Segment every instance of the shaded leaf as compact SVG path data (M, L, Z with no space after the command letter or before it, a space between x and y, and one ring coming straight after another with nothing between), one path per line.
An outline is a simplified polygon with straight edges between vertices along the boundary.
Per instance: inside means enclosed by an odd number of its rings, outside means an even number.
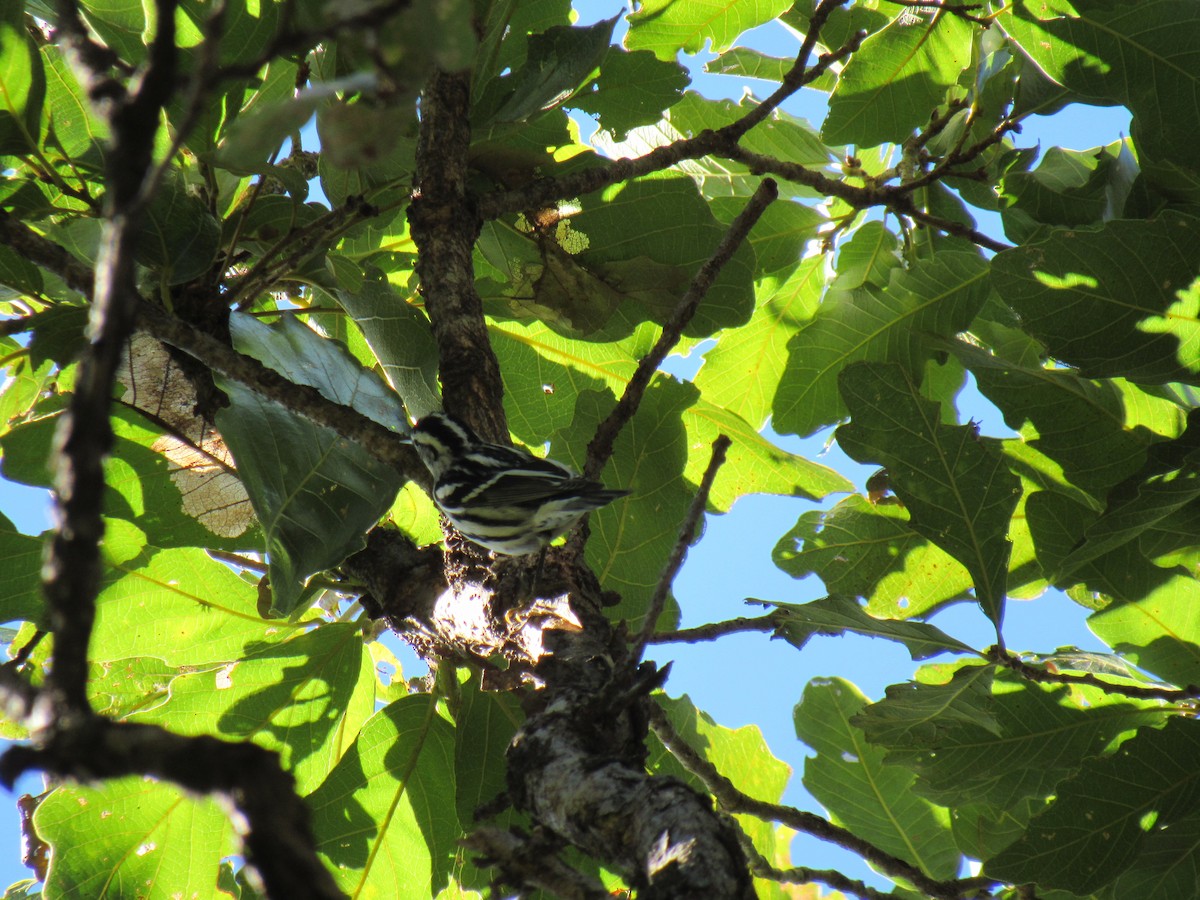
M986 296L986 264L977 254L947 251L930 260L921 262L909 270L893 269L887 289L866 285L854 291L831 293L788 344L789 358L774 403L774 426L778 431L806 435L845 416L848 409L838 393L837 374L851 363L861 360L895 363L913 378L919 374L932 351L929 336L954 334L966 327L981 307Z
M860 495L852 495L826 511L813 511L802 514L795 525L778 542L771 555L776 565L796 579L816 573L830 592L866 597L869 614L902 618L922 615L951 600L963 598L972 583L967 570L951 556L908 526L909 512L899 505L874 505Z
M776 633L801 650L812 636L819 635L841 636L848 633L897 641L905 646L914 660L920 660L945 652L974 654L974 649L927 623L878 618L869 614L853 597L835 594L804 604L794 604L771 601L763 601L782 613Z
M427 900L445 884L461 830L450 798L454 797L454 729L436 713L434 697L413 695L394 702L372 716L324 783L306 798L312 812L318 852L328 863L342 891L408 900Z
M1082 378L1077 373L1060 368L1026 367L989 354L960 340L948 346L972 373L981 392L1003 412L1007 426L1021 432L1023 440L1061 465L1067 482L1101 500L1113 486L1139 469L1145 460L1147 448L1159 441L1179 435L1183 426L1183 411L1173 401L1147 392L1121 379L1101 381Z
M41 585L41 573L44 541L41 536L22 535L8 518L0 513L0 619L6 622L15 621L28 621L44 625L46 612Z
M871 746L851 720L868 701L853 684L840 678L812 680L793 714L797 735L818 753L805 761L803 784L829 812L831 819L884 851L908 861L935 879L954 877L962 861L950 835L949 811L936 806L912 792L913 774L905 769L884 765L885 751Z
M270 564L274 612L291 614L300 600L303 585L312 574L336 565L363 544L363 534L388 509L402 481L398 472L337 435L235 383L221 381L232 405L218 413L217 423L237 461L240 474L263 528ZM372 373L363 369L339 346L288 317L273 329L243 315L230 318L235 346L294 381L316 387L330 400L350 406L390 428L404 424L402 407L395 395Z
M1195 845L1183 852L1173 825L1185 820L1185 829L1195 832L1195 819L1200 812L1200 774L1191 763L1200 749L1200 729L1194 721L1175 717L1160 730L1145 729L1109 756L1087 761L1077 776L1059 786L1055 800L1043 814L1034 818L1021 838L985 865L988 876L1077 892L1094 890L1108 884L1138 863L1142 875L1130 875L1134 882L1147 878L1145 852L1170 856L1191 870L1197 865ZM1161 885L1151 896L1187 896L1161 892Z
M1025 329L1044 343L1053 358L1079 368L1085 377L1117 376L1144 383L1175 381L1200 383L1197 335L1200 293L1188 289L1200 274L1195 248L1200 242L1200 220L1167 211L1153 221L1112 221L1096 232L1057 232L1043 243L1001 252L992 261L992 282L1005 301L1020 315Z
M787 363L787 345L792 336L812 317L824 286L825 262L824 257L814 257L803 261L785 277L769 278L759 282L757 308L748 323L736 329L724 332L713 349L706 353L704 365L694 380L705 398L744 418L753 428L762 429L771 414L777 391Z
M529 35L525 62L506 79L500 79L509 85L512 93L493 116L493 121L506 122L519 121L545 109L559 105L572 95L597 68L607 53L617 16L585 27L571 27L555 26L540 34Z
M1019 480L1005 469L1002 455L978 441L973 427L940 425L937 406L921 398L914 383L898 366L862 363L843 370L838 381L853 418L836 432L839 444L853 459L880 463L888 468L893 489L913 515L909 526L952 555L971 572L977 599L998 628L1002 620L1011 545L1007 539L1008 525L1021 493Z
M42 105L46 97L46 78L41 57L33 40L24 30L22 4L13 4L0 20L0 155L28 155L39 145Z
M1108 645L1142 668L1177 685L1190 685L1200 683L1200 584L1192 576L1171 573L1167 580L1137 599L1111 605L1088 618L1089 628Z
M250 740L281 755L281 762L296 779L296 790L303 795L316 788L326 777L365 721L375 712L374 667L364 647L360 628L355 624L328 623L304 632L275 633L264 641L248 643L240 657L222 666L211 665L203 671L183 673L171 682L169 701L150 712L135 714L134 721L154 722L186 735L213 734L229 740Z
M1200 40L1200 10L1186 0L1150 0L1133 6L1117 3L1093 2L1044 4L1028 0L1009 5L996 20L1049 78L1097 105L1124 104L1133 113L1132 136L1139 150L1139 163L1169 190L1178 191L1186 185L1185 173L1197 174L1193 151L1199 134L1196 124L1200 119L1200 75L1193 64L1195 48ZM1194 186L1188 193L1195 199L1200 193Z
M875 746L887 749L886 763L906 768L918 775L912 789L932 801L950 806L984 803L995 811L1020 810L1027 798L1044 798L1091 757L1104 751L1139 726L1160 723L1166 712L1155 704L1130 701L1093 688L1036 685L1004 672L994 672L988 680L989 668L967 663L964 673L945 685L944 667L927 667L918 674L925 683L899 688L885 699L867 707L853 720Z
M371 280L363 283L359 289L337 291L338 301L355 320L410 417L417 419L441 408L437 377L437 350L427 317L407 302L387 282Z
M967 23L955 16L940 11L911 25L903 15L877 33L870 35L842 70L830 99L829 110L822 129L822 137L830 144L856 144L866 148L887 142L899 142L929 121L931 115L947 98L947 86L955 84L961 71L971 63L972 30Z

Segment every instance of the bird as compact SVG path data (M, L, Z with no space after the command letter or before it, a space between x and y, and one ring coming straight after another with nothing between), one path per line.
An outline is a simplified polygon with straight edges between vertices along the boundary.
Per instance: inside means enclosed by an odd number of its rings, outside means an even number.
M502 556L518 556L541 551L552 541L570 530L585 514L628 495L631 491L607 489L603 484L583 477L558 461L537 457L525 449L483 441L467 424L447 413L431 413L418 420L412 429L411 442L433 477L432 501L465 538Z

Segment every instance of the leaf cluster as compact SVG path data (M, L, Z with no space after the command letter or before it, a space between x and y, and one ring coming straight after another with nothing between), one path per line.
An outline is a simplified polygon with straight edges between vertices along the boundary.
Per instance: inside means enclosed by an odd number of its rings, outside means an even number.
M776 565L797 578L816 576L828 597L808 604L775 603L759 625L800 648L818 635L865 634L902 643L923 667L875 703L841 677L809 683L795 706L796 736L812 749L802 780L828 819L779 806L788 773L753 729L725 730L685 700L662 702L673 729L734 788L652 738L646 767L710 791L739 819L760 897L799 896L785 883L818 881L860 897L883 893L844 876L792 868L783 822L852 848L897 883L893 896L1004 896L1028 883L1053 900L1200 897L1194 877L1200 799L1194 769L1200 654L1200 413L1200 170L1196 165L1200 14L1189 0L1016 2L968 9L950 4L733 2L719 18L703 3L647 0L628 16L579 26L567 0L425 0L354 8L340 22L317 0L176 2L177 85L150 129L156 182L135 238L138 301L398 435L441 402L446 346L430 320L408 211L420 186L418 93L434 72L468 73L468 195L481 213L469 265L514 440L583 469L590 442L763 175L778 178L781 194L703 292L676 348L705 356L693 380L656 373L621 429L601 478L633 495L592 515L585 558L615 603L607 613L637 634L719 434L734 442L708 496L713 514L756 492L808 503L773 551ZM472 896L503 880L458 843L507 784L504 751L526 715L515 695L481 691L479 677L444 663L435 683L409 686L345 562L379 526L431 545L443 535L417 469L398 466L252 382L156 338L143 317L113 391L113 443L104 468L104 540L86 694L107 718L252 743L277 753L311 813L317 852L349 896ZM27 0L0 11L0 474L11 482L50 488L58 455L53 435L74 395L113 194L105 163L114 148L96 77L123 79L148 63L160 8L87 0L74 4L108 69L78 68L58 7ZM163 781L130 778L48 791L29 827L50 849L46 896L258 896L225 810ZM0 514L0 616L19 677L39 686L53 654L52 614L40 590L44 535L26 535ZM1111 654L1008 653L1003 632L1006 602L1066 589ZM1019 124L1075 104L1129 108L1130 137L1088 150L1021 146ZM886 470L862 489L824 464L780 449L763 430L829 435L851 458ZM987 654L920 620L952 602L977 603L995 626L998 647ZM702 97L677 57L711 46L709 70L769 87L736 103ZM787 29L799 57L781 60L736 44L745 31L775 20ZM988 437L956 407L968 376L1013 433ZM562 856L606 890L628 885L631 873L571 850ZM824 93L829 111L819 128L780 107L799 89ZM680 617L673 600L656 624L669 633ZM28 739L28 722L12 720L4 737ZM959 880L968 859L983 863L980 879ZM539 826L508 810L499 827Z

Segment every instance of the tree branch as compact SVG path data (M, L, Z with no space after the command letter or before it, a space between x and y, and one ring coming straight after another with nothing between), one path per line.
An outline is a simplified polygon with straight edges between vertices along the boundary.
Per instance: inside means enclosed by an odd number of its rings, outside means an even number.
M655 633L649 637L648 642L652 644L671 643L696 643L715 640L724 635L743 632L758 632L773 631L778 628L780 623L777 610L760 617L743 617L716 623L712 623L685 629Z
M0 757L0 781L10 788L20 775L33 768L58 776L87 781L137 775L149 775L168 780L194 792L224 796L245 816L248 827L243 835L246 857L262 877L272 898L312 898L316 900L342 900L344 896L314 851L315 841L309 827L309 810L296 793L293 777L282 768L277 755L249 742L229 743L209 736L183 737L152 725L113 722L95 715L75 720L54 741L37 748L16 746Z
M429 79L421 98L421 121L417 151L418 192L408 210L412 236L418 252L417 271L438 350L444 407L462 418L487 440L509 441L502 400L503 385L499 364L489 340L480 297L474 285L473 250L482 223L467 194L468 156L470 144L470 75L437 72Z
M108 75L113 59L90 38L74 2L59 0L60 27L81 68L81 79L112 133L106 158L104 219L96 269L91 274L63 250L5 215L0 220L6 241L32 249L34 261L59 268L70 285L91 297L89 341L80 359L74 389L56 432L55 527L43 569L43 586L54 644L44 686L35 690L10 669L0 670L0 689L7 713L28 725L33 745L12 747L0 759L0 779L10 786L21 773L35 767L59 776L87 780L141 774L167 778L191 790L224 795L241 810L249 827L243 835L246 860L260 873L272 897L341 897L331 875L318 859L306 808L276 756L250 743L229 744L210 737L183 738L155 726L113 722L95 714L88 699L88 651L99 584L99 544L103 534L104 460L113 442L110 414L114 381L139 314L146 309L154 322L171 319L143 301L137 290L134 256L141 214L153 193L159 170L153 167L153 146L161 112L171 97L176 69L175 0L155 1L156 26L145 66L136 72L127 88Z
M725 460L726 452L732 442L728 437L722 434L713 443L710 461L679 531L678 537L649 602L648 610L640 632L630 649L631 664L636 665L641 659L646 645L650 639L665 605L666 598L691 545L700 519L704 512L711 489L718 471Z
M243 384L256 392L319 425L330 428L346 439L357 443L378 459L394 466L411 480L428 485L428 471L410 447L401 443L397 434L353 409L330 401L314 388L292 382L251 357L240 354L225 344L138 296L134 327L188 354L220 375ZM62 277L70 287L90 297L93 275L90 269L57 244L38 234L0 209L0 240L27 258Z
M664 325L662 333L652 349L641 359L622 396L611 412L600 424L588 447L584 472L585 477L595 479L611 456L617 436L635 414L653 375L676 344L721 270L733 255L771 202L778 196L775 181L765 179L742 211L730 226L710 258L700 267L682 298Z
M747 813L769 821L776 821L854 852L886 874L906 881L937 900L962 900L966 897L982 897L980 880L970 879L941 882L930 878L913 865L878 848L848 831L815 814L755 799L737 789L732 782L687 743L674 728L662 708L652 703L649 712L651 729L686 769L702 781L724 809L731 813Z
M987 659L1014 672L1024 679L1041 684L1085 685L1101 689L1107 693L1138 699L1158 699L1170 702L1179 702L1200 699L1200 686L1190 684L1181 688L1132 685L1119 684L1102 679L1091 673L1073 673L1054 671L1043 667L1031 665L1022 660L1015 654L999 646L993 646L984 654Z

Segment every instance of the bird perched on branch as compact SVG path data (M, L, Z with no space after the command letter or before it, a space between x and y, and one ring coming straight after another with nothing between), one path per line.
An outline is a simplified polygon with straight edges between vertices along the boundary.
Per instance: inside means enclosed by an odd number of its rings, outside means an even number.
M412 431L412 444L435 479L431 498L463 537L500 555L516 556L543 550L551 541L567 532L583 515L631 493L625 490L608 490L600 483L584 478L558 461L536 457L524 449L487 442L478 437L468 426L448 414L434 412L418 421Z

